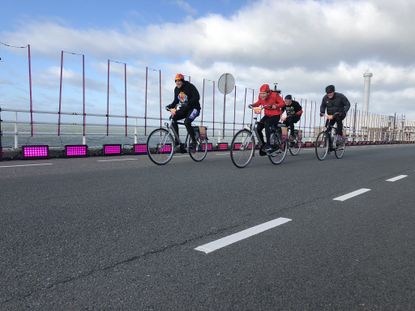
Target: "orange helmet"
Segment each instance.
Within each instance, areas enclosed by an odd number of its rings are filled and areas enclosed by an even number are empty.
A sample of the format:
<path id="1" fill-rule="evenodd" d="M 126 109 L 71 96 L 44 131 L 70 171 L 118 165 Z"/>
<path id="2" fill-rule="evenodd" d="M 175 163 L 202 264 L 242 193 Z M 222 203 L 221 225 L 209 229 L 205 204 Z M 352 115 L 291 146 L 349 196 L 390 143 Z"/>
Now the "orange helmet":
<path id="1" fill-rule="evenodd" d="M 183 82 L 184 78 L 183 74 L 179 73 L 177 75 L 176 73 L 175 80 L 175 81 L 180 80 L 182 80 Z"/>

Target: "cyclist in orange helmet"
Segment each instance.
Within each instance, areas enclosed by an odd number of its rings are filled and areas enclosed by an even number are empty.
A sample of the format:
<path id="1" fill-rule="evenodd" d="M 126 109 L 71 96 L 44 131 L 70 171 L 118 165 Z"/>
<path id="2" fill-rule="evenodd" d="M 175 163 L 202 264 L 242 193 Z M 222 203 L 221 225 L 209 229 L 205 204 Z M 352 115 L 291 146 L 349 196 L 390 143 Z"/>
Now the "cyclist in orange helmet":
<path id="1" fill-rule="evenodd" d="M 199 116 L 201 108 L 199 103 L 200 97 L 199 93 L 197 89 L 193 84 L 189 82 L 184 80 L 183 74 L 178 73 L 175 77 L 175 82 L 176 86 L 174 90 L 174 98 L 171 104 L 165 107 L 169 110 L 175 108 L 176 110 L 171 112 L 171 114 L 173 121 L 172 125 L 177 133 L 179 135 L 179 131 L 177 121 L 184 119 L 184 123 L 191 140 L 190 145 L 191 149 L 196 146 L 195 141 L 195 133 L 192 124 L 193 120 L 198 116 Z M 180 144 L 180 148 L 181 152 L 185 153 L 186 151 L 184 144 Z"/>

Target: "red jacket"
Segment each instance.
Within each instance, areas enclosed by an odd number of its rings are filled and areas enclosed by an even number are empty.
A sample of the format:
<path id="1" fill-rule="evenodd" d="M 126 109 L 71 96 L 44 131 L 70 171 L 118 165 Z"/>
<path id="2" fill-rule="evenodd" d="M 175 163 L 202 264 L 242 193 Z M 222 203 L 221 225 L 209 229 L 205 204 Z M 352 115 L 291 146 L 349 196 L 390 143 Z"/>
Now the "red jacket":
<path id="1" fill-rule="evenodd" d="M 281 108 L 285 107 L 285 103 L 282 97 L 276 92 L 271 92 L 265 100 L 262 100 L 259 95 L 258 97 L 258 101 L 251 105 L 254 107 L 263 106 L 264 108 L 264 112 L 266 116 L 275 116 L 283 114 Z M 271 106 L 276 104 L 277 108 L 272 110 Z"/>

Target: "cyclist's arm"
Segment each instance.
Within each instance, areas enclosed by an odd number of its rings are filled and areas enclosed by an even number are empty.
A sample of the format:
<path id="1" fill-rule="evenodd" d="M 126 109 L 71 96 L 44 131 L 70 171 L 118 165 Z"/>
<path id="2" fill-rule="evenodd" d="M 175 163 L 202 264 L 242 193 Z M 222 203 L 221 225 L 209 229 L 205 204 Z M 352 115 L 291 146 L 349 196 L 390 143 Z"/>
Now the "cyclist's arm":
<path id="1" fill-rule="evenodd" d="M 344 106 L 344 113 L 346 114 L 350 108 L 350 103 L 346 96 L 343 95 L 342 101 Z"/>
<path id="2" fill-rule="evenodd" d="M 296 111 L 295 115 L 300 116 L 303 114 L 302 106 L 297 102 L 295 102 L 294 105 L 295 105 L 294 107 Z"/>
<path id="3" fill-rule="evenodd" d="M 326 108 L 325 96 L 324 98 L 323 96 L 322 102 L 320 108 L 320 114 L 321 116 L 325 114 Z"/>
<path id="4" fill-rule="evenodd" d="M 176 90 L 175 92 L 174 99 L 172 103 L 166 106 L 166 109 L 172 109 L 174 108 L 178 105 L 179 101 L 177 96 L 179 95 L 177 93 L 176 95 Z"/>
<path id="5" fill-rule="evenodd" d="M 200 95 L 196 87 L 192 84 L 190 84 L 190 93 L 192 93 L 188 95 L 189 105 L 193 108 L 200 99 Z"/>
<path id="6" fill-rule="evenodd" d="M 281 96 L 277 95 L 275 103 L 278 108 L 281 108 L 285 107 L 285 102 L 282 98 Z"/>

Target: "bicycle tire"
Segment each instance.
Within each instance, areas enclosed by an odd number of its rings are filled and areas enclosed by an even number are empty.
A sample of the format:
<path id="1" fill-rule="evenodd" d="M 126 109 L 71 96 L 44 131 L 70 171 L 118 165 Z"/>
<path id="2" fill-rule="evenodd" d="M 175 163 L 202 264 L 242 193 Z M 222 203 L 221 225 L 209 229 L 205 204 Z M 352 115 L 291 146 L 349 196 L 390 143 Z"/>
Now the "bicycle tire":
<path id="1" fill-rule="evenodd" d="M 327 133 L 324 131 L 323 131 L 318 134 L 318 135 L 315 142 L 315 153 L 318 160 L 323 161 L 326 157 L 329 151 L 329 139 Z"/>
<path id="2" fill-rule="evenodd" d="M 194 162 L 199 162 L 203 161 L 206 157 L 208 152 L 208 143 L 207 139 L 202 139 L 204 140 L 197 139 L 197 145 L 195 148 L 191 149 L 189 145 L 190 145 L 190 138 L 188 133 L 186 139 L 187 144 L 187 148 L 189 155 Z"/>
<path id="3" fill-rule="evenodd" d="M 174 153 L 175 143 L 174 138 L 169 131 L 163 128 L 159 128 L 152 131 L 148 137 L 147 142 L 147 154 L 150 160 L 157 165 L 164 165 L 168 163 L 172 158 Z"/>
<path id="4" fill-rule="evenodd" d="M 275 151 L 268 155 L 268 157 L 271 163 L 275 165 L 277 165 L 281 164 L 284 160 L 287 154 L 288 148 L 287 140 L 282 138 L 282 142 L 279 145 L 279 150 Z M 276 135 L 277 134 L 273 133 L 271 135 L 271 140 L 273 141 L 277 141 Z"/>
<path id="5" fill-rule="evenodd" d="M 243 168 L 247 166 L 250 162 L 254 154 L 255 146 L 255 141 L 250 130 L 242 129 L 235 134 L 232 140 L 231 145 L 230 153 L 231 159 L 234 165 L 239 168 Z"/>

